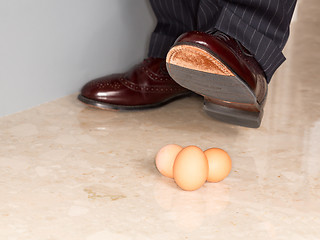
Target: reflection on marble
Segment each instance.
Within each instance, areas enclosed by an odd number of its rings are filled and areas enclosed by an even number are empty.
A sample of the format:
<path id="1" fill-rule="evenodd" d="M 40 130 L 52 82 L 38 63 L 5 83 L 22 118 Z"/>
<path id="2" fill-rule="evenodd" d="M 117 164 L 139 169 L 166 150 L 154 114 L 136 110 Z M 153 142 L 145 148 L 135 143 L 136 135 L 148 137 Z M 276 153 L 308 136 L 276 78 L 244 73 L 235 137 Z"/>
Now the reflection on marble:
<path id="1" fill-rule="evenodd" d="M 286 47 L 287 62 L 279 69 L 270 85 L 270 92 L 262 125 L 259 129 L 250 129 L 226 124 L 211 119 L 201 110 L 202 102 L 201 97 L 192 97 L 175 102 L 159 109 L 137 112 L 111 112 L 88 108 L 77 101 L 74 95 L 0 119 L 0 239 L 38 239 L 45 240 L 66 239 L 89 240 L 112 239 L 261 239 L 304 239 L 313 240 L 320 239 L 320 152 L 319 148 L 320 134 L 320 85 L 318 71 L 320 43 L 319 13 L 320 4 L 315 0 L 301 1 L 292 29 L 292 36 Z M 184 192 L 177 187 L 172 179 L 167 179 L 158 173 L 154 164 L 155 153 L 168 142 L 185 146 L 193 144 L 202 148 L 219 147 L 228 151 L 233 160 L 233 168 L 229 177 L 218 184 L 208 183 L 195 192 Z"/>

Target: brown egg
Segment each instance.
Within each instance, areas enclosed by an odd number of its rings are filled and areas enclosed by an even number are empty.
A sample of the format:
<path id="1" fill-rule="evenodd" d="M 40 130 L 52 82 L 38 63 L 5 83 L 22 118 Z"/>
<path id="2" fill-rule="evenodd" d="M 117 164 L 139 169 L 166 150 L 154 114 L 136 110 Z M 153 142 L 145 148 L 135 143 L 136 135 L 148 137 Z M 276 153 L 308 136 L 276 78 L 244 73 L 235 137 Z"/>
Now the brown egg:
<path id="1" fill-rule="evenodd" d="M 219 182 L 221 181 L 228 176 L 231 170 L 232 166 L 232 162 L 230 156 L 224 150 L 217 148 L 213 148 L 206 150 L 204 153 L 208 159 L 209 169 L 207 181 L 210 182 Z"/>
<path id="2" fill-rule="evenodd" d="M 182 147 L 178 145 L 174 144 L 169 144 L 160 149 L 156 156 L 155 162 L 156 164 L 156 166 L 160 173 L 165 176 L 171 178 L 173 178 L 173 166 L 175 159 L 178 154 L 182 149 Z"/>
<path id="3" fill-rule="evenodd" d="M 195 146 L 190 146 L 181 150 L 177 156 L 174 163 L 173 169 L 173 173 L 174 179 L 178 186 L 184 190 L 190 191 L 195 190 L 199 188 L 206 182 L 208 174 L 208 163 L 207 159 L 205 155 L 201 149 Z"/>

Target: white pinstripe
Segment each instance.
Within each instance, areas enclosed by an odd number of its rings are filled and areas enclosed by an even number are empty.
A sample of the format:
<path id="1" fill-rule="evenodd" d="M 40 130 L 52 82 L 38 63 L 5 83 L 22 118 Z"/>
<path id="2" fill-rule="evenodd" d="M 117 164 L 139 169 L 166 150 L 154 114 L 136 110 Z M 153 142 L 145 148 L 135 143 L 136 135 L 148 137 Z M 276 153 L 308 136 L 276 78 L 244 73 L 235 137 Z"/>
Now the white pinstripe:
<path id="1" fill-rule="evenodd" d="M 172 5 L 173 12 L 176 19 L 179 19 L 177 14 L 176 9 L 174 5 L 174 1 L 171 1 Z M 169 13 L 169 10 L 168 11 Z"/>
<path id="2" fill-rule="evenodd" d="M 153 44 L 152 47 L 153 48 L 149 50 L 152 52 L 154 52 L 154 50 L 156 45 L 157 44 Z M 156 35 L 155 39 L 153 41 L 156 43 L 157 43 L 158 37 L 158 35 Z M 162 5 L 161 7 L 162 4 L 160 2 L 160 6 L 162 9 Z M 156 13 L 155 13 L 156 15 L 158 14 Z M 158 16 L 157 15 L 157 17 L 158 17 Z"/>
<path id="3" fill-rule="evenodd" d="M 224 23 L 225 14 L 223 14 L 222 17 L 222 19 L 221 19 L 218 27 L 216 28 L 221 29 L 221 25 L 223 21 Z"/>
<path id="4" fill-rule="evenodd" d="M 234 12 L 236 12 L 238 8 L 238 5 L 236 5 L 236 8 L 235 8 L 233 13 L 229 21 L 227 29 L 228 33 L 230 31 L 230 27 L 232 20 L 233 19 L 235 15 Z M 226 4 L 229 5 L 229 4 L 230 3 Z"/>
<path id="5" fill-rule="evenodd" d="M 277 7 L 275 12 L 274 10 L 274 14 L 271 20 L 270 20 L 266 29 L 265 32 L 266 34 L 268 32 L 272 22 L 274 21 L 272 21 L 273 19 L 276 15 L 279 8 L 280 2 L 279 0 L 277 3 Z M 282 22 L 281 20 L 280 24 Z M 280 25 L 281 24 L 277 25 L 280 26 Z"/>
<path id="6" fill-rule="evenodd" d="M 219 6 L 216 5 L 212 5 L 215 7 L 217 13 L 219 10 Z M 212 14 L 213 16 L 213 12 L 211 10 Z M 209 9 L 211 9 L 210 7 Z M 209 5 L 208 4 L 208 6 L 209 6 Z"/>
<path id="7" fill-rule="evenodd" d="M 236 27 L 236 32 L 235 36 L 237 36 L 234 38 L 239 39 L 238 35 L 238 31 L 240 22 L 239 20 Z M 235 12 L 236 12 L 236 11 L 235 10 Z"/>
<path id="8" fill-rule="evenodd" d="M 285 15 L 286 14 L 283 14 L 281 20 L 279 25 L 278 23 L 278 26 L 275 32 L 274 31 L 274 36 L 277 36 L 278 31 L 282 22 L 283 22 Z"/>
<path id="9" fill-rule="evenodd" d="M 198 29 L 199 25 L 201 18 L 200 19 L 201 15 L 199 13 L 200 8 L 200 4 L 199 6 L 197 16 L 197 27 Z"/>
<path id="10" fill-rule="evenodd" d="M 257 49 L 259 49 L 262 41 L 264 39 L 261 37 L 258 44 Z M 262 21 L 264 16 L 265 16 L 267 12 L 266 10 L 262 18 L 260 19 L 259 26 L 261 26 Z M 269 9 L 271 1 L 269 1 L 268 4 L 268 9 Z M 278 4 L 279 6 L 279 2 L 278 0 Z M 276 12 L 274 15 L 275 17 Z M 260 60 L 262 59 L 261 57 Z M 271 20 L 270 21 L 271 23 Z"/>
<path id="11" fill-rule="evenodd" d="M 246 27 L 244 31 L 243 32 L 242 39 L 246 38 L 245 37 L 245 35 L 247 31 L 249 25 L 246 25 Z M 243 14 L 241 19 L 243 19 L 245 15 L 247 12 L 247 8 L 245 8 L 243 12 Z M 251 5 L 253 0 L 250 0 L 250 4 L 248 5 Z"/>
<path id="12" fill-rule="evenodd" d="M 182 21 L 184 26 L 188 26 L 187 21 L 185 21 L 185 19 L 186 15 L 184 14 L 183 13 L 183 4 L 184 3 L 180 2 L 181 4 L 181 8 L 180 6 Z"/>
<path id="13" fill-rule="evenodd" d="M 211 6 L 207 4 L 209 4 L 207 1 L 203 0 L 202 0 L 200 4 L 201 4 L 200 7 L 202 4 L 206 6 L 206 9 L 210 11 L 210 14 L 212 18 L 211 18 L 212 20 L 215 19 L 214 13 L 210 7 Z M 208 22 L 209 21 L 206 21 L 206 25 L 207 29 L 209 27 Z M 218 7 L 215 5 L 213 6 L 216 8 L 216 12 L 218 11 Z M 199 28 L 199 25 L 198 26 Z"/>
<path id="14" fill-rule="evenodd" d="M 262 0 L 259 0 L 259 7 L 255 9 L 255 10 L 250 20 L 249 25 L 253 24 L 252 23 L 253 18 L 256 13 L 258 8 L 260 8 L 260 7 Z M 250 46 L 254 35 L 252 35 L 249 42 L 249 44 Z M 256 28 L 259 29 L 260 25 Z"/>
<path id="15" fill-rule="evenodd" d="M 272 57 L 274 52 L 275 52 L 276 48 L 273 49 L 273 50 L 267 59 L 266 58 L 265 64 L 269 63 L 267 62 L 271 59 L 271 55 Z M 272 63 L 267 66 L 266 65 L 264 70 L 266 71 L 271 67 Z"/>
<path id="16" fill-rule="evenodd" d="M 196 27 L 192 18 L 190 18 L 190 26 L 192 26 L 192 30 L 194 30 L 195 26 Z M 194 6 L 194 1 L 191 1 L 191 7 L 192 9 L 196 9 L 196 6 Z"/>
<path id="17" fill-rule="evenodd" d="M 259 22 L 258 27 L 259 29 L 261 25 L 261 24 L 264 19 L 265 16 L 267 12 L 267 10 L 265 10 L 265 11 Z M 269 9 L 271 2 L 270 0 L 268 3 L 268 5 L 267 9 Z M 278 2 L 277 9 L 278 9 L 279 4 L 279 0 Z M 274 14 L 275 17 L 276 13 L 276 11 Z M 267 30 L 266 31 L 267 33 Z"/>
<path id="18" fill-rule="evenodd" d="M 279 58 L 279 60 L 273 64 L 269 66 L 264 70 L 267 71 L 268 71 L 271 66 L 273 65 L 273 66 L 270 70 L 272 73 L 275 69 L 283 60 L 282 58 Z M 280 55 L 280 51 L 279 53 L 275 59 Z"/>
<path id="19" fill-rule="evenodd" d="M 262 56 L 258 59 L 256 60 L 259 62 L 263 59 L 265 55 L 271 44 L 271 42 L 270 40 L 268 44 L 265 48 L 265 50 Z"/>
<path id="20" fill-rule="evenodd" d="M 257 10 L 260 6 L 262 1 L 260 0 L 259 1 L 259 7 L 255 9 L 254 13 L 253 13 L 249 22 L 249 25 L 251 25 L 254 17 L 257 11 Z M 251 2 L 252 4 L 252 1 Z"/>
<path id="21" fill-rule="evenodd" d="M 205 12 L 200 4 L 200 7 L 199 7 L 202 12 L 205 19 L 205 24 L 206 22 L 205 26 L 208 26 L 208 20 L 206 16 Z M 200 15 L 199 14 L 199 16 L 200 16 Z"/>
<path id="22" fill-rule="evenodd" d="M 275 11 L 273 16 L 272 17 L 269 22 L 266 31 L 265 29 L 265 33 L 268 32 L 268 31 L 270 27 L 271 23 L 276 15 L 276 11 Z M 259 59 L 259 61 L 264 58 L 267 51 L 266 51 L 268 48 L 270 44 L 269 44 L 264 53 Z M 280 1 L 278 1 L 277 8 L 276 7 L 277 11 L 279 9 L 279 5 Z M 260 44 L 260 42 L 258 46 L 259 48 Z"/>
<path id="23" fill-rule="evenodd" d="M 289 26 L 286 30 L 286 31 L 283 36 L 281 40 L 282 43 L 280 47 L 282 50 L 285 44 L 285 41 L 284 40 L 287 35 L 287 34 L 289 30 Z M 291 7 L 290 5 L 288 12 L 287 10 L 287 14 L 293 14 L 293 9 L 296 3 L 296 2 L 293 1 L 291 4 Z"/>

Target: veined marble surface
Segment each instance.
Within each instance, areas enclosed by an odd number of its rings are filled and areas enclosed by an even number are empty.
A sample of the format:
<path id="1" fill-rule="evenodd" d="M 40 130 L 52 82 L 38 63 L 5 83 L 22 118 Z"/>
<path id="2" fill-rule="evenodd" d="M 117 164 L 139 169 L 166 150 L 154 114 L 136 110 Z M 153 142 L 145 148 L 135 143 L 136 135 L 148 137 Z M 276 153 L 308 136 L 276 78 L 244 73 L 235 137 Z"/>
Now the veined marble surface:
<path id="1" fill-rule="evenodd" d="M 320 81 L 319 77 L 320 23 L 318 15 L 320 6 L 317 0 L 305 0 L 300 3 L 292 26 L 291 37 L 286 48 L 287 62 L 279 69 L 270 85 L 269 96 L 262 125 L 258 130 L 229 125 L 209 118 L 202 110 L 202 98 L 192 97 L 175 102 L 159 109 L 137 112 L 121 112 L 103 111 L 86 107 L 76 100 L 76 95 L 69 96 L 20 113 L 0 118 L 0 240 L 96 240 L 115 239 L 142 240 L 157 239 L 161 240 L 204 239 L 301 240 L 320 240 Z M 196 145 L 204 150 L 211 147 L 221 147 L 231 155 L 233 162 L 232 173 L 221 183 L 206 183 L 199 191 L 185 192 L 176 186 L 173 180 L 160 175 L 154 166 L 154 158 L 160 147 L 174 142 L 183 146 Z"/>

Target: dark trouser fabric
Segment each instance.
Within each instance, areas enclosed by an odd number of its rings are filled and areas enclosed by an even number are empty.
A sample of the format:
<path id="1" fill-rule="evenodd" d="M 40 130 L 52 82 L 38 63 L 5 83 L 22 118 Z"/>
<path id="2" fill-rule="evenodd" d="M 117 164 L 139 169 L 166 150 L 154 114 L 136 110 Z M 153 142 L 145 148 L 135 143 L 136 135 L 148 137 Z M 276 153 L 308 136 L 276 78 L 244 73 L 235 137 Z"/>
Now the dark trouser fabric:
<path id="1" fill-rule="evenodd" d="M 158 21 L 157 25 L 151 37 L 148 57 L 157 57 L 164 58 L 178 36 L 185 32 L 196 30 L 205 32 L 217 29 L 227 34 L 241 42 L 255 57 L 264 71 L 269 82 L 276 69 L 284 62 L 285 58 L 282 52 L 289 35 L 289 27 L 297 0 L 150 0 L 150 2 Z"/>

